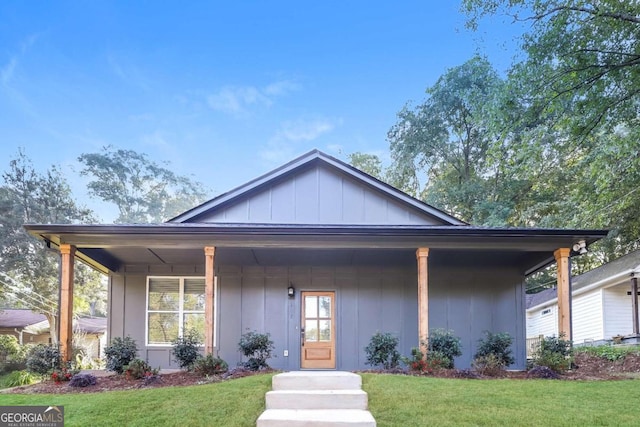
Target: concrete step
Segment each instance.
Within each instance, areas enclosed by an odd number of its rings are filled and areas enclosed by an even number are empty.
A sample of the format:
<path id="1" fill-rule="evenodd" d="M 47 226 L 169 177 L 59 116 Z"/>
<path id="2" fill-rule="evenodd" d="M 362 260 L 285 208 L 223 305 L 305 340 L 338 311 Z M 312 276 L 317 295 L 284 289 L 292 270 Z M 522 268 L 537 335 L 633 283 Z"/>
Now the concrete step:
<path id="1" fill-rule="evenodd" d="M 267 392 L 266 397 L 266 409 L 353 409 L 366 410 L 368 406 L 368 398 L 367 393 L 362 390 L 277 390 Z"/>
<path id="2" fill-rule="evenodd" d="M 272 382 L 272 386 L 273 390 L 336 390 L 361 389 L 361 377 L 356 374 L 348 372 L 332 371 L 294 371 L 280 374 L 273 377 Z"/>
<path id="3" fill-rule="evenodd" d="M 323 410 L 314 410 L 272 409 L 268 409 L 260 415 L 257 421 L 257 427 L 280 427 L 284 426 L 291 427 L 376 427 L 376 423 L 373 417 L 368 411 L 349 409 Z"/>

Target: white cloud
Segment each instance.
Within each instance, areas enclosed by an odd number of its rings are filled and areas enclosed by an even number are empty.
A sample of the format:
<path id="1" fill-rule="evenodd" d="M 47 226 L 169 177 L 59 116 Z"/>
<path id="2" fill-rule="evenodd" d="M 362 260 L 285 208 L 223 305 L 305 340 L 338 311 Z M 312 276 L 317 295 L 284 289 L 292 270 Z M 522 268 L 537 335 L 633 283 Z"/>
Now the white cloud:
<path id="1" fill-rule="evenodd" d="M 144 145 L 152 147 L 155 150 L 160 150 L 165 152 L 171 150 L 171 144 L 167 140 L 165 136 L 162 131 L 158 130 L 150 134 L 143 135 L 141 138 L 141 141 Z"/>
<path id="2" fill-rule="evenodd" d="M 331 132 L 342 123 L 342 119 L 333 119 L 321 118 L 303 119 L 283 122 L 276 133 L 267 143 L 265 148 L 260 151 L 261 158 L 271 165 L 280 164 L 290 160 L 302 151 L 313 148 L 309 143 L 317 140 L 322 136 Z"/>
<path id="3" fill-rule="evenodd" d="M 336 125 L 333 121 L 326 119 L 313 119 L 311 120 L 301 120 L 284 122 L 281 127 L 278 136 L 285 140 L 293 142 L 304 141 L 313 141 L 323 134 L 332 131 Z"/>
<path id="4" fill-rule="evenodd" d="M 11 80 L 12 80 L 17 63 L 17 57 L 13 56 L 8 63 L 0 69 L 0 80 L 4 86 L 8 85 Z"/>
<path id="5" fill-rule="evenodd" d="M 15 76 L 16 71 L 19 61 L 27 52 L 34 44 L 37 40 L 39 36 L 38 34 L 33 34 L 24 39 L 20 44 L 20 49 L 19 53 L 12 55 L 9 60 L 4 66 L 0 67 L 0 81 L 3 86 L 8 86 Z"/>
<path id="6" fill-rule="evenodd" d="M 141 68 L 130 62 L 128 60 L 125 56 L 111 52 L 107 54 L 107 61 L 111 71 L 121 80 L 126 84 L 130 85 L 147 92 L 153 92 L 150 84 L 151 80 Z"/>
<path id="7" fill-rule="evenodd" d="M 233 114 L 242 114 L 247 112 L 249 108 L 261 106 L 266 107 L 271 106 L 276 98 L 283 96 L 300 88 L 299 84 L 286 80 L 271 83 L 263 88 L 259 88 L 254 86 L 225 86 L 213 94 L 208 96 L 207 100 L 209 107 L 217 111 Z"/>
<path id="8" fill-rule="evenodd" d="M 292 81 L 287 80 L 283 80 L 269 84 L 263 90 L 266 95 L 273 96 L 281 96 L 296 91 L 300 89 L 300 85 Z"/>

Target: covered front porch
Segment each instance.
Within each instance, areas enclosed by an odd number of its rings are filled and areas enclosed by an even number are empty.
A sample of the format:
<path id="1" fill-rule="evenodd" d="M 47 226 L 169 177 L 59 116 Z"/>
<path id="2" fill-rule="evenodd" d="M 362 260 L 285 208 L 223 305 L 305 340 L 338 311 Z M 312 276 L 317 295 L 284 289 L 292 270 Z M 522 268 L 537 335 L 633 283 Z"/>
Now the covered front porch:
<path id="1" fill-rule="evenodd" d="M 451 329 L 463 339 L 464 355 L 456 361 L 459 366 L 469 366 L 477 341 L 485 330 L 510 333 L 514 338 L 515 367 L 524 367 L 526 349 L 524 325 L 524 275 L 557 261 L 559 294 L 567 295 L 558 327 L 570 337 L 569 266 L 570 247 L 579 240 L 593 241 L 602 236 L 602 231 L 483 229 L 460 227 L 415 226 L 397 227 L 363 226 L 327 226 L 162 224 L 97 226 L 65 225 L 26 226 L 29 231 L 61 252 L 61 341 L 63 355 L 70 357 L 73 278 L 74 259 L 86 262 L 109 275 L 109 337 L 130 335 L 135 338 L 150 364 L 171 367 L 170 346 L 150 343 L 149 335 L 149 281 L 156 277 L 201 278 L 203 282 L 201 315 L 204 325 L 204 351 L 215 353 L 233 365 L 240 357 L 237 346 L 240 335 L 248 330 L 270 333 L 276 345 L 276 356 L 271 366 L 288 370 L 300 368 L 305 340 L 302 331 L 306 318 L 303 312 L 304 292 L 328 292 L 333 298 L 333 312 L 330 320 L 336 369 L 364 369 L 363 349 L 376 331 L 395 333 L 400 337 L 400 351 L 407 355 L 433 327 Z"/>

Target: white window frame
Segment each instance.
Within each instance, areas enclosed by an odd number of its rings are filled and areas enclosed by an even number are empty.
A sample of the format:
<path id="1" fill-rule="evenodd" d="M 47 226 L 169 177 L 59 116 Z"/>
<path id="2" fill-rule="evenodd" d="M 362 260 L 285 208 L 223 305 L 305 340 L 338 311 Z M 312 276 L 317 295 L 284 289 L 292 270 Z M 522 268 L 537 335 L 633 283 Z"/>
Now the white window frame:
<path id="1" fill-rule="evenodd" d="M 149 343 L 149 313 L 178 313 L 179 318 L 178 329 L 178 337 L 182 336 L 184 325 L 184 314 L 188 314 L 193 313 L 197 314 L 201 313 L 204 315 L 206 310 L 184 310 L 184 284 L 186 279 L 201 279 L 206 281 L 206 277 L 202 276 L 147 276 L 146 280 L 145 311 L 145 345 L 148 347 L 170 347 L 171 343 Z M 149 287 L 151 279 L 178 279 L 179 283 L 179 306 L 177 311 L 171 310 L 149 310 Z M 217 322 L 215 321 L 217 311 L 216 307 L 217 303 L 217 277 L 214 277 L 213 302 L 213 317 L 214 321 L 213 342 L 213 346 L 217 347 Z M 200 346 L 204 348 L 204 343 Z M 207 304 L 205 299 L 205 305 Z"/>

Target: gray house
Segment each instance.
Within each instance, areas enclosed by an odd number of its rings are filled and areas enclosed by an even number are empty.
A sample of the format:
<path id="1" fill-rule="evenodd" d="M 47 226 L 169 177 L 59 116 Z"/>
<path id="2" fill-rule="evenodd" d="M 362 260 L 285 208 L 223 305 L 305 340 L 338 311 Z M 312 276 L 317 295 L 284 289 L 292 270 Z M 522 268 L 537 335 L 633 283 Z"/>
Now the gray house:
<path id="1" fill-rule="evenodd" d="M 424 203 L 328 155 L 314 150 L 252 181 L 196 207 L 161 225 L 25 225 L 28 231 L 61 252 L 61 339 L 63 353 L 68 354 L 64 319 L 71 317 L 74 258 L 83 261 L 109 275 L 109 337 L 130 336 L 138 342 L 142 355 L 152 366 L 175 367 L 169 343 L 187 327 L 202 331 L 206 352 L 214 352 L 233 366 L 242 360 L 237 345 L 242 333 L 251 330 L 270 333 L 276 347 L 276 357 L 268 361 L 272 367 L 285 370 L 310 369 L 366 369 L 364 348 L 376 331 L 394 333 L 400 340 L 400 351 L 406 356 L 432 328 L 448 328 L 463 339 L 463 355 L 455 361 L 457 367 L 468 367 L 484 330 L 509 333 L 514 337 L 515 368 L 524 368 L 526 344 L 524 276 L 557 261 L 561 301 L 568 301 L 562 306 L 559 327 L 570 332 L 568 294 L 570 248 L 581 241 L 584 247 L 606 235 L 604 230 L 476 228 Z"/>

